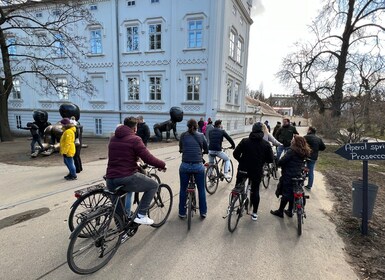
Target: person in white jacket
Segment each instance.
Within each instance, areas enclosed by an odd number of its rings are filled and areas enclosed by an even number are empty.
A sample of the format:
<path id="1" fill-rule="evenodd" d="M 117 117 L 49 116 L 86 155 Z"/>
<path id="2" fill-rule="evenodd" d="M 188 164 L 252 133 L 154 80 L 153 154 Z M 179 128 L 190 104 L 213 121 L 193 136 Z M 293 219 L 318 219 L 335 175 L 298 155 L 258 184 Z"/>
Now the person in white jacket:
<path id="1" fill-rule="evenodd" d="M 262 126 L 262 130 L 264 134 L 263 138 L 264 140 L 269 142 L 272 143 L 273 146 L 280 146 L 283 144 L 279 142 L 273 135 L 269 133 L 267 126 L 263 123 Z"/>

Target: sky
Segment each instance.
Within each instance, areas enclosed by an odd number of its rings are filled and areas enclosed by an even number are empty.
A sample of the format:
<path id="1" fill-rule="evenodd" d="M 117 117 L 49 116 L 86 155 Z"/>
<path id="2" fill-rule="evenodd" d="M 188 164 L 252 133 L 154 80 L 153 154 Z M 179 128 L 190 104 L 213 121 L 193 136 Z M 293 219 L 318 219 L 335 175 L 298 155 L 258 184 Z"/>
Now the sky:
<path id="1" fill-rule="evenodd" d="M 299 40 L 306 40 L 309 36 L 308 26 L 316 16 L 318 11 L 321 7 L 322 0 L 253 0 L 253 7 L 251 15 L 254 22 L 251 26 L 250 31 L 249 53 L 248 62 L 247 85 L 250 90 L 259 90 L 263 86 L 264 95 L 268 97 L 270 93 L 277 94 L 290 94 L 290 92 L 282 86 L 277 78 L 275 78 L 275 73 L 279 71 L 282 58 L 286 56 L 295 42 Z"/>

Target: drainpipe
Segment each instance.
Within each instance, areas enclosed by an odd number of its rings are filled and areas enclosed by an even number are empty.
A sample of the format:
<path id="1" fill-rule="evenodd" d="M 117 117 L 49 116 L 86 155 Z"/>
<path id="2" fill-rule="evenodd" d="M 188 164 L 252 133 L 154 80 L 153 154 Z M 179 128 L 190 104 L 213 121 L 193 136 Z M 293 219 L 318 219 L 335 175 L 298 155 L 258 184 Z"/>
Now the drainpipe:
<path id="1" fill-rule="evenodd" d="M 118 96 L 119 108 L 118 106 L 119 114 L 119 123 L 122 123 L 122 106 L 121 87 L 121 80 L 120 61 L 120 41 L 119 22 L 119 15 L 118 0 L 115 0 L 115 4 L 116 24 L 117 46 L 117 67 L 118 87 Z"/>

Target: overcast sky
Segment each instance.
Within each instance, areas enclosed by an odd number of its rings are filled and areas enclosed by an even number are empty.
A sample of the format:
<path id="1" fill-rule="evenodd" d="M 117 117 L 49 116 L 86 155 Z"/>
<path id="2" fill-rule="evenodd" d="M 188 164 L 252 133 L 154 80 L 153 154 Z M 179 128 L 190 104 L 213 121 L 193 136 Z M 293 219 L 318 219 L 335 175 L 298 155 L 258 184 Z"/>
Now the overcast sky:
<path id="1" fill-rule="evenodd" d="M 306 39 L 308 32 L 307 27 L 316 16 L 322 0 L 254 0 L 254 4 L 252 12 L 252 18 L 254 22 L 251 26 L 250 35 L 249 53 L 247 83 L 248 87 L 252 90 L 259 90 L 262 83 L 263 85 L 263 92 L 267 98 L 271 93 L 276 94 L 288 94 L 289 92 L 283 88 L 275 77 L 274 74 L 280 70 L 280 64 L 283 57 L 288 53 L 294 42 L 300 39 Z"/>

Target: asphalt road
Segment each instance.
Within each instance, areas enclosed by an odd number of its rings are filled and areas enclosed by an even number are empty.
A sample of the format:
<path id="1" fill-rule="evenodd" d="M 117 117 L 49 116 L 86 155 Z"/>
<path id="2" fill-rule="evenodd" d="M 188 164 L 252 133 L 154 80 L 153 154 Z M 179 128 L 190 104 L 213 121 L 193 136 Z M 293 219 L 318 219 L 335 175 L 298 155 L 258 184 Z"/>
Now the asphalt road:
<path id="1" fill-rule="evenodd" d="M 114 257 L 107 266 L 90 276 L 80 276 L 73 273 L 65 262 L 70 233 L 67 224 L 70 207 L 74 200 L 73 191 L 99 181 L 105 172 L 106 159 L 86 164 L 77 181 L 66 181 L 62 179 L 66 172 L 65 167 L 30 167 L 0 164 L 1 191 L 0 214 L 0 279 L 177 279 L 359 279 L 346 261 L 343 243 L 335 231 L 335 227 L 326 214 L 332 212 L 332 200 L 325 188 L 322 175 L 317 172 L 315 186 L 310 194 L 311 198 L 307 204 L 308 217 L 305 222 L 302 236 L 298 237 L 296 230 L 296 218 L 288 218 L 280 219 L 271 215 L 269 211 L 278 207 L 279 202 L 274 194 L 276 182 L 274 180 L 268 189 L 260 188 L 261 198 L 258 222 L 251 221 L 250 216 L 243 217 L 234 233 L 228 233 L 226 221 L 221 217 L 225 214 L 228 203 L 228 194 L 234 185 L 221 182 L 217 191 L 213 196 L 208 195 L 208 217 L 202 221 L 196 215 L 193 219 L 191 231 L 187 232 L 187 222 L 179 219 L 177 213 L 179 186 L 178 169 L 181 159 L 176 146 L 153 150 L 156 156 L 167 161 L 168 171 L 160 174 L 161 180 L 172 187 L 175 199 L 170 217 L 166 224 L 157 230 L 143 225 L 134 237 L 122 245 Z M 10 226 L 17 218 L 19 222 Z M 41 216 L 30 218 L 33 214 Z"/>

